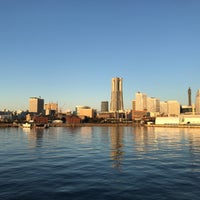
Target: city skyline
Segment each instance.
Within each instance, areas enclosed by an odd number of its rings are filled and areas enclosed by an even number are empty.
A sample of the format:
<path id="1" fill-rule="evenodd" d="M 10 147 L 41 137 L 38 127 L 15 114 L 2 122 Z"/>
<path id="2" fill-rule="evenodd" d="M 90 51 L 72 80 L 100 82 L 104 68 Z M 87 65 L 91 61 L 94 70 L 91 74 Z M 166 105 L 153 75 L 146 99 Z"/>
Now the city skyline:
<path id="1" fill-rule="evenodd" d="M 192 89 L 189 87 L 187 91 L 188 104 L 186 105 L 182 104 L 178 101 L 175 99 L 164 100 L 162 101 L 157 97 L 152 97 L 145 93 L 143 93 L 139 91 L 135 93 L 135 97 L 132 100 L 131 104 L 132 104 L 130 108 L 124 109 L 123 104 L 123 78 L 121 77 L 113 77 L 111 80 L 112 84 L 111 85 L 111 90 L 110 109 L 109 106 L 109 101 L 103 101 L 99 102 L 100 104 L 100 109 L 95 108 L 90 106 L 91 105 L 82 105 L 84 104 L 77 105 L 72 109 L 63 110 L 63 107 L 56 102 L 44 101 L 46 100 L 40 97 L 42 96 L 36 97 L 29 97 L 29 108 L 24 110 L 29 110 L 29 112 L 33 112 L 38 113 L 42 112 L 42 110 L 46 110 L 47 105 L 50 106 L 56 107 L 56 110 L 62 112 L 74 111 L 79 107 L 85 107 L 95 109 L 98 111 L 102 111 L 102 106 L 104 107 L 103 110 L 110 112 L 119 112 L 117 111 L 123 112 L 126 110 L 132 110 L 133 108 L 133 101 L 135 101 L 138 103 L 135 108 L 136 111 L 148 110 L 149 111 L 151 110 L 152 102 L 154 105 L 156 101 L 158 105 L 160 108 L 160 103 L 171 102 L 175 101 L 175 102 L 179 103 L 180 106 L 195 106 L 199 108 L 199 99 L 200 89 L 198 89 L 196 95 L 195 93 L 195 98 L 193 103 L 192 100 Z M 151 112 L 159 112 L 156 107 L 155 109 L 157 109 Z M 40 102 L 40 108 L 38 108 L 38 102 Z M 147 99 L 145 100 L 147 101 L 143 102 L 143 98 Z M 12 110 L 16 112 L 16 109 Z"/>
<path id="2" fill-rule="evenodd" d="M 28 98 L 32 96 L 42 97 L 47 102 L 56 102 L 66 110 L 72 110 L 78 105 L 87 105 L 100 110 L 101 101 L 110 101 L 110 80 L 114 77 L 123 77 L 123 90 L 124 108 L 129 109 L 137 91 L 143 92 L 150 96 L 158 98 L 162 101 L 177 100 L 183 105 L 188 105 L 187 91 L 190 86 L 192 93 L 192 103 L 194 103 L 196 93 L 200 87 L 199 81 L 200 29 L 198 25 L 200 17 L 199 8 L 200 2 L 195 0 L 189 1 L 174 1 L 170 0 L 165 2 L 156 0 L 150 1 L 145 0 L 139 1 L 126 0 L 108 1 L 93 1 L 89 0 L 83 1 L 46 1 L 28 1 L 21 0 L 17 1 L 0 1 L 0 23 L 1 27 L 0 40 L 1 44 L 0 51 L 0 57 L 1 76 L 0 83 L 1 87 L 0 110 L 6 109 L 13 110 L 21 109 L 28 110 Z"/>

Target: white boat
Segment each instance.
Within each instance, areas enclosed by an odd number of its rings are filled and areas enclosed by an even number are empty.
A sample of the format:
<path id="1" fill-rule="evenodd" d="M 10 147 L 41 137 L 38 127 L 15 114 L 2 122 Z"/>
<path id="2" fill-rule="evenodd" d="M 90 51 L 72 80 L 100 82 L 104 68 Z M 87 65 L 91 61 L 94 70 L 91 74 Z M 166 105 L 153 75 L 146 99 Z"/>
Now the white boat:
<path id="1" fill-rule="evenodd" d="M 26 122 L 27 123 L 22 124 L 22 127 L 25 128 L 31 128 L 31 124 Z"/>

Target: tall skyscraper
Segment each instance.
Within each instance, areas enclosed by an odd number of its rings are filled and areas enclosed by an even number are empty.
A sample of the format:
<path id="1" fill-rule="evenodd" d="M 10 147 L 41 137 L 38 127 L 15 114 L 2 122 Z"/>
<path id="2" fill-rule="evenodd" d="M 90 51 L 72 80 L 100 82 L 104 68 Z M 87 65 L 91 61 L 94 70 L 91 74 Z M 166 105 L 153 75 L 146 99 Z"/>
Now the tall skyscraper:
<path id="1" fill-rule="evenodd" d="M 44 99 L 39 98 L 35 97 L 30 97 L 29 102 L 29 112 L 37 114 L 40 114 L 44 112 Z"/>
<path id="2" fill-rule="evenodd" d="M 118 77 L 114 78 L 112 78 L 111 90 L 111 94 L 110 111 L 113 112 L 122 112 L 124 111 L 123 98 L 123 79 Z"/>
<path id="3" fill-rule="evenodd" d="M 197 92 L 196 97 L 195 106 L 196 110 L 196 114 L 200 114 L 200 88 Z"/>
<path id="4" fill-rule="evenodd" d="M 188 93 L 188 106 L 192 106 L 191 95 L 191 88 L 189 86 Z"/>

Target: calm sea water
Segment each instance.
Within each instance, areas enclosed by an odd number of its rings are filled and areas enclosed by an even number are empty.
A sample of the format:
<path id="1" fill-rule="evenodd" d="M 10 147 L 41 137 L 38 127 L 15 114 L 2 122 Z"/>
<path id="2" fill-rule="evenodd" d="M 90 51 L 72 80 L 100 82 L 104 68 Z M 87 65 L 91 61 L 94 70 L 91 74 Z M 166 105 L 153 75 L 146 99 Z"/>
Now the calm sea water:
<path id="1" fill-rule="evenodd" d="M 86 127 L 72 128 L 57 128 L 41 129 L 3 128 L 0 129 L 0 200 L 27 200 L 54 199 L 58 200 L 63 199 L 87 200 L 128 199 L 147 199 L 156 200 L 168 199 L 193 200 L 200 199 L 200 129 L 187 129 L 124 127 Z"/>

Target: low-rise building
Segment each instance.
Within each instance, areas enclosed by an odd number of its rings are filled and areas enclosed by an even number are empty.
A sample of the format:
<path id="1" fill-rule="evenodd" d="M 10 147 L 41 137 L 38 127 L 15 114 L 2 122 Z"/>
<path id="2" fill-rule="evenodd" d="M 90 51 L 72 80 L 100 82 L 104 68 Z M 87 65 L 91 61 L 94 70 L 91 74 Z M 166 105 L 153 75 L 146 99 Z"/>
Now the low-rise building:
<path id="1" fill-rule="evenodd" d="M 79 117 L 84 118 L 86 117 L 91 118 L 95 118 L 96 116 L 96 110 L 89 107 L 85 107 L 81 108 L 79 107 L 77 114 Z"/>
<path id="2" fill-rule="evenodd" d="M 190 125 L 188 124 L 193 125 L 200 125 L 200 115 L 181 115 L 180 118 L 180 123 L 183 124 L 187 124 Z"/>
<path id="3" fill-rule="evenodd" d="M 69 124 L 80 124 L 81 122 L 81 118 L 77 116 L 73 115 L 67 115 L 66 118 L 66 123 Z"/>
<path id="4" fill-rule="evenodd" d="M 179 125 L 180 123 L 180 118 L 178 117 L 156 117 L 155 122 L 156 125 Z"/>

